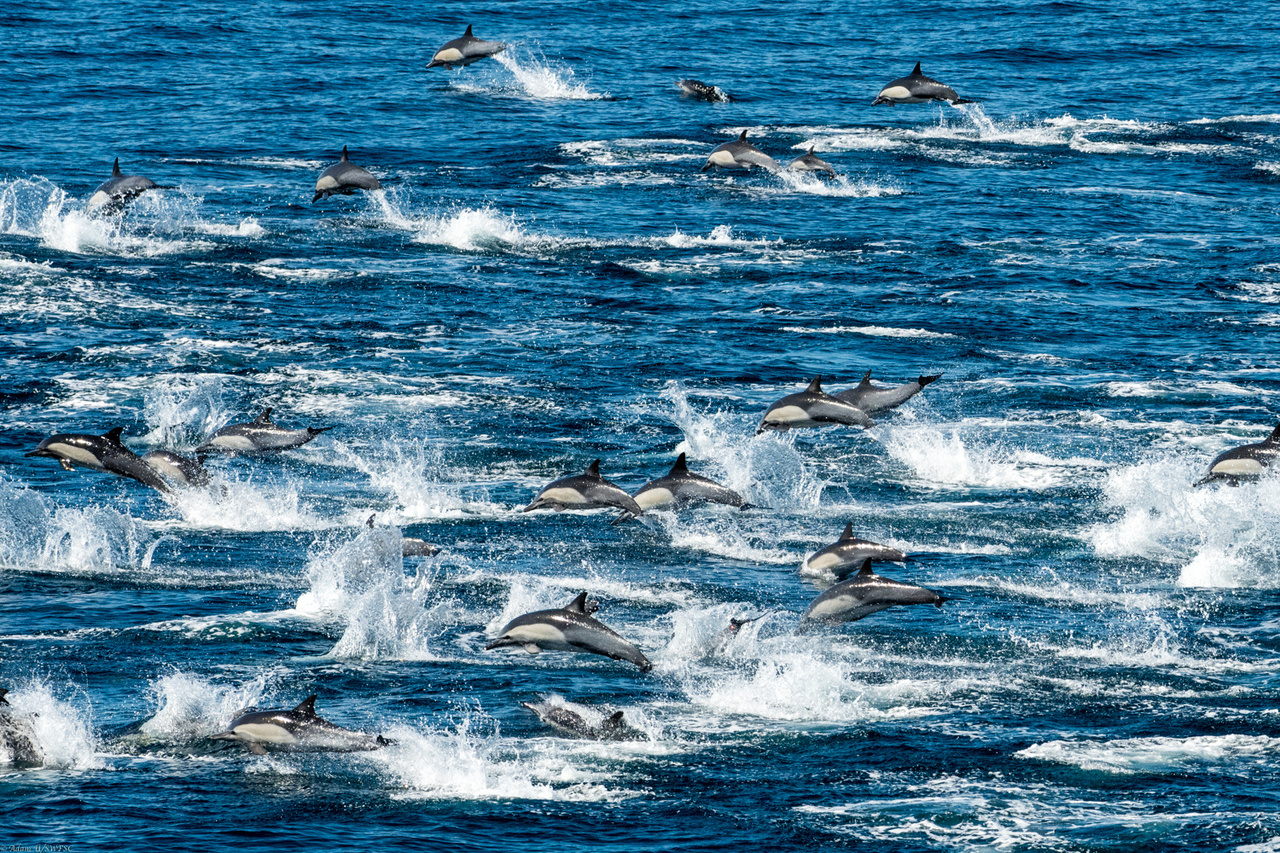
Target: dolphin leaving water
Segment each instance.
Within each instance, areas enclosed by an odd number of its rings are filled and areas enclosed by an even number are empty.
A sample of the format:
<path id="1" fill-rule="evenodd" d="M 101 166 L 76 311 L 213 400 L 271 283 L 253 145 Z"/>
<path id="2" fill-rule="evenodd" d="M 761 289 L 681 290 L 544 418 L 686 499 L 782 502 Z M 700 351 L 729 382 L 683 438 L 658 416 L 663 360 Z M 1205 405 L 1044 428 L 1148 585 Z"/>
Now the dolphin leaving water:
<path id="1" fill-rule="evenodd" d="M 921 375 L 917 380 L 892 387 L 874 385 L 871 381 L 871 371 L 868 370 L 861 382 L 853 388 L 838 392 L 834 396 L 861 409 L 870 415 L 897 407 L 919 393 L 923 388 L 941 378 L 942 374 L 925 376 Z"/>
<path id="2" fill-rule="evenodd" d="M 643 509 L 627 492 L 601 476 L 599 472 L 600 459 L 593 461 L 584 474 L 568 476 L 555 480 L 539 491 L 532 502 L 520 511 L 527 512 L 543 507 L 549 507 L 557 511 L 590 509 L 611 506 L 615 506 L 637 517 L 643 513 Z"/>
<path id="3" fill-rule="evenodd" d="M 272 408 L 267 408 L 251 422 L 227 425 L 216 431 L 207 442 L 196 449 L 198 456 L 212 451 L 231 452 L 275 452 L 300 447 L 333 427 L 289 429 L 278 426 L 271 420 Z"/>
<path id="4" fill-rule="evenodd" d="M 46 457 L 58 460 L 64 470 L 72 471 L 77 463 L 97 471 L 106 472 L 133 479 L 163 492 L 171 491 L 169 484 L 150 464 L 123 445 L 121 439 L 123 427 L 117 427 L 100 436 L 85 434 L 57 434 L 43 440 L 35 450 L 26 453 L 25 457 Z"/>
<path id="5" fill-rule="evenodd" d="M 738 493 L 705 477 L 692 473 L 688 470 L 686 453 L 681 452 L 667 475 L 647 483 L 633 496 L 637 504 L 645 511 L 661 507 L 683 507 L 694 503 L 709 502 L 725 504 L 744 510 L 752 507 Z M 627 513 L 623 513 L 616 521 L 632 517 Z"/>
<path id="6" fill-rule="evenodd" d="M 325 170 L 317 181 L 313 203 L 321 199 L 336 194 L 351 195 L 357 190 L 374 190 L 381 189 L 382 185 L 371 173 L 349 161 L 347 146 L 344 145 L 339 163 L 332 165 Z"/>
<path id="7" fill-rule="evenodd" d="M 472 26 L 468 25 L 464 35 L 458 38 L 448 41 L 437 50 L 427 68 L 442 66 L 451 68 L 465 66 L 505 50 L 506 44 L 501 42 L 481 40 L 473 35 Z"/>
<path id="8" fill-rule="evenodd" d="M 89 211 L 115 212 L 149 189 L 165 189 L 146 177 L 135 175 L 123 175 L 119 165 L 118 156 L 113 165 L 112 177 L 98 186 L 90 198 L 87 205 Z"/>
<path id="9" fill-rule="evenodd" d="M 1227 450 L 1215 457 L 1210 464 L 1208 474 L 1193 485 L 1198 486 L 1217 480 L 1225 480 L 1232 485 L 1238 485 L 1243 480 L 1253 480 L 1259 478 L 1269 467 L 1271 463 L 1280 453 L 1280 424 L 1262 442 L 1240 446 Z"/>
<path id="10" fill-rule="evenodd" d="M 695 79 L 682 79 L 676 82 L 683 96 L 709 102 L 731 102 L 733 98 L 717 86 L 708 84 Z"/>
<path id="11" fill-rule="evenodd" d="M 589 615 L 596 607 L 587 601 L 587 592 L 582 592 L 565 608 L 532 612 L 518 617 L 507 624 L 496 638 L 485 646 L 486 650 L 519 645 L 532 655 L 544 650 L 584 652 L 630 662 L 638 666 L 642 672 L 648 672 L 653 665 L 638 648 Z"/>
<path id="12" fill-rule="evenodd" d="M 216 740 L 238 741 L 246 744 L 251 752 L 258 755 L 267 754 L 266 745 L 294 750 L 339 751 L 358 751 L 371 750 L 391 743 L 380 735 L 373 735 L 344 728 L 319 717 L 314 710 L 316 695 L 311 695 L 295 708 L 245 712 L 232 721 L 227 731 L 211 736 Z"/>
<path id="13" fill-rule="evenodd" d="M 815 598 L 806 611 L 796 631 L 801 632 L 817 624 L 836 624 L 859 620 L 870 614 L 895 606 L 917 604 L 933 604 L 940 607 L 947 599 L 926 588 L 896 581 L 876 575 L 871 569 L 871 559 L 866 559 L 855 577 L 834 585 Z"/>
<path id="14" fill-rule="evenodd" d="M 165 450 L 152 450 L 142 455 L 141 459 L 146 463 L 158 474 L 172 485 L 186 487 L 201 487 L 209 485 L 210 477 L 207 471 L 199 461 Z"/>
<path id="15" fill-rule="evenodd" d="M 546 701 L 536 703 L 522 702 L 522 706 L 535 714 L 544 723 L 566 734 L 592 740 L 607 740 L 611 741 L 640 740 L 646 738 L 643 733 L 626 724 L 623 711 L 619 710 L 607 716 L 597 725 L 592 725 L 579 713 L 565 706 Z"/>
<path id="16" fill-rule="evenodd" d="M 970 101 L 960 98 L 953 89 L 924 75 L 921 70 L 921 66 L 918 61 L 911 74 L 905 77 L 896 79 L 887 84 L 880 92 L 872 105 L 888 104 L 892 105 L 944 100 L 954 104 L 972 103 Z"/>
<path id="17" fill-rule="evenodd" d="M 813 171 L 825 173 L 835 178 L 835 171 L 833 167 L 814 153 L 814 148 L 812 145 L 807 153 L 791 161 L 787 168 L 794 171 Z"/>
<path id="18" fill-rule="evenodd" d="M 789 395 L 774 403 L 766 412 L 757 430 L 757 436 L 767 430 L 783 431 L 795 427 L 808 427 L 829 424 L 845 424 L 868 428 L 875 425 L 869 416 L 859 408 L 822 391 L 820 374 L 814 378 L 805 391 Z"/>
<path id="19" fill-rule="evenodd" d="M 805 568 L 811 571 L 822 572 L 831 571 L 838 580 L 842 580 L 868 560 L 903 562 L 908 559 L 907 555 L 898 549 L 854 537 L 851 522 L 847 525 L 838 541 L 815 552 L 805 563 Z"/>
<path id="20" fill-rule="evenodd" d="M 740 168 L 748 171 L 753 167 L 760 167 L 776 172 L 781 168 L 777 161 L 764 153 L 747 141 L 747 133 L 744 128 L 737 140 L 720 144 L 711 153 L 706 163 L 701 170 L 705 172 L 712 168 Z"/>

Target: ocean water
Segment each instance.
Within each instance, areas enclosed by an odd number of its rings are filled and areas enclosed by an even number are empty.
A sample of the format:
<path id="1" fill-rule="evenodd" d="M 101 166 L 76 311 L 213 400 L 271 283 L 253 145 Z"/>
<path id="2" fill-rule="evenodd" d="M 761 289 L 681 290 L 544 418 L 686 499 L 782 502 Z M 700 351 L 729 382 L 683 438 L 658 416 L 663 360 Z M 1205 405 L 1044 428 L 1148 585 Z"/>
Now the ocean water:
<path id="1" fill-rule="evenodd" d="M 1279 850 L 1280 481 L 1193 488 L 1217 452 L 1267 436 L 1280 410 L 1280 27 L 1264 4 L 1100 2 L 873 4 L 505 3 L 475 9 L 360 3 L 16 3 L 0 9 L 0 152 L 0 683 L 44 750 L 39 768 L 0 758 L 0 845 L 111 848 L 526 850 L 568 845 L 593 850 Z M 281 425 L 333 427 L 304 447 L 275 456 L 211 458 L 214 487 L 164 495 L 130 480 L 23 456 L 51 433 L 123 431 L 129 447 L 190 453 L 216 429 L 271 407 Z M 824 584 L 798 570 L 851 521 L 857 535 L 907 550 L 913 560 L 877 570 L 950 599 L 797 635 L 799 617 Z M 541 486 L 601 458 L 604 475 L 631 491 L 667 471 L 678 452 L 758 508 L 695 507 L 613 526 L 613 511 L 520 513 Z M 854 385 L 867 371 L 887 385 L 941 372 L 942 378 L 868 430 L 842 426 L 754 435 L 768 405 L 820 375 L 830 391 Z M 653 671 L 591 655 L 483 649 L 513 616 L 566 603 L 584 589 L 601 604 L 596 616 L 646 652 Z M 213 739 L 243 707 L 289 708 L 314 692 L 322 717 L 391 740 L 375 752 L 250 752 Z M 741 133 L 783 164 L 813 147 L 838 175 L 700 172 L 711 149 Z M 618 709 L 646 738 L 621 744 L 564 738 L 520 705 L 563 702 L 593 718 Z M 871 107 L 879 88 L 917 63 L 973 103 Z M 115 158 L 164 186 L 110 217 L 85 212 Z M 316 179 L 345 146 L 385 191 L 310 202 Z M 467 27 L 509 49 L 462 70 L 424 69 L 435 49 Z M 688 76 L 720 86 L 737 100 L 715 105 L 681 98 L 675 82 Z M 401 558 L 403 535 L 440 544 L 439 556 Z M 732 617 L 759 617 L 726 644 L 721 633 Z"/>

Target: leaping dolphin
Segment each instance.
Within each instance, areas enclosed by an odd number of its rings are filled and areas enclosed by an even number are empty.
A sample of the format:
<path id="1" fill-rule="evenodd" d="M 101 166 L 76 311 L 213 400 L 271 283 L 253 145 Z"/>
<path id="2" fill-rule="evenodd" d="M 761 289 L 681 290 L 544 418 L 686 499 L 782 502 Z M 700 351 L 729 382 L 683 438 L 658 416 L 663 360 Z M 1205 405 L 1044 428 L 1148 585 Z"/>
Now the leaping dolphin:
<path id="1" fill-rule="evenodd" d="M 267 408 L 251 422 L 227 425 L 216 431 L 207 442 L 196 449 L 196 454 L 201 455 L 214 451 L 237 453 L 268 452 L 281 451 L 302 446 L 333 427 L 289 429 L 278 426 L 271 419 L 272 408 Z"/>
<path id="2" fill-rule="evenodd" d="M 362 751 L 375 749 L 391 743 L 381 736 L 346 729 L 317 716 L 314 707 L 317 696 L 312 694 L 295 708 L 245 712 L 232 721 L 227 731 L 211 736 L 216 740 L 238 741 L 246 744 L 251 753 L 265 755 L 267 745 L 294 750 L 339 751 Z"/>
<path id="3" fill-rule="evenodd" d="M 445 66 L 450 68 L 465 66 L 505 50 L 506 44 L 501 42 L 481 40 L 473 35 L 472 26 L 468 25 L 464 35 L 458 38 L 448 41 L 437 50 L 427 68 Z"/>
<path id="4" fill-rule="evenodd" d="M 601 476 L 599 472 L 600 459 L 593 461 L 584 474 L 567 476 L 553 481 L 538 492 L 533 501 L 520 511 L 527 512 L 543 507 L 549 507 L 557 511 L 590 509 L 614 506 L 636 516 L 643 514 L 643 509 L 627 492 Z"/>
<path id="5" fill-rule="evenodd" d="M 760 167 L 776 172 L 781 168 L 777 162 L 747 141 L 747 133 L 744 128 L 737 140 L 721 144 L 712 151 L 706 163 L 701 170 L 705 172 L 712 168 L 740 168 L 748 171 L 753 167 Z"/>
<path id="6" fill-rule="evenodd" d="M 818 572 L 831 572 L 841 581 L 867 560 L 902 562 L 908 560 L 907 555 L 898 549 L 854 537 L 851 522 L 846 527 L 838 541 L 817 551 L 806 561 L 805 566 L 808 570 Z"/>
<path id="7" fill-rule="evenodd" d="M 836 624 L 858 620 L 893 606 L 917 604 L 933 604 L 940 607 L 947 599 L 926 588 L 896 581 L 874 574 L 871 568 L 871 559 L 866 559 L 855 577 L 834 585 L 815 598 L 806 611 L 796 631 L 801 632 L 817 624 Z"/>
<path id="8" fill-rule="evenodd" d="M 807 153 L 791 161 L 787 168 L 794 171 L 812 171 L 825 173 L 835 178 L 835 171 L 833 167 L 814 153 L 814 149 L 812 145 Z"/>
<path id="9" fill-rule="evenodd" d="M 64 470 L 71 471 L 76 463 L 97 471 L 111 473 L 132 479 L 166 493 L 171 491 L 169 484 L 150 464 L 123 445 L 121 439 L 123 427 L 117 427 L 100 436 L 85 434 L 57 434 L 42 440 L 35 450 L 26 453 L 25 457 L 46 457 L 58 460 Z"/>
<path id="10" fill-rule="evenodd" d="M 861 382 L 853 388 L 838 392 L 834 396 L 839 399 L 856 406 L 871 415 L 894 408 L 904 403 L 920 392 L 923 388 L 941 378 L 942 374 L 919 376 L 917 380 L 897 386 L 876 386 L 871 381 L 871 371 L 868 370 Z"/>
<path id="11" fill-rule="evenodd" d="M 587 602 L 587 592 L 582 592 L 565 608 L 532 612 L 518 617 L 507 624 L 496 638 L 485 646 L 486 650 L 518 645 L 533 655 L 543 650 L 584 652 L 630 662 L 638 666 L 642 672 L 648 672 L 653 666 L 639 649 L 588 614 L 596 608 Z"/>
<path id="12" fill-rule="evenodd" d="M 313 203 L 321 199 L 336 194 L 351 195 L 357 190 L 374 190 L 381 189 L 382 185 L 373 175 L 363 168 L 354 164 L 349 161 L 347 146 L 344 145 L 340 161 L 326 169 L 317 181 Z"/>
<path id="13" fill-rule="evenodd" d="M 695 79 L 682 79 L 676 82 L 683 96 L 709 102 L 729 102 L 733 100 L 731 96 L 717 86 L 708 84 Z"/>
<path id="14" fill-rule="evenodd" d="M 1217 480 L 1225 480 L 1232 485 L 1238 485 L 1241 481 L 1258 479 L 1269 467 L 1271 463 L 1280 453 L 1280 424 L 1261 442 L 1232 448 L 1216 456 L 1210 464 L 1208 474 L 1193 485 L 1198 486 Z"/>
<path id="15" fill-rule="evenodd" d="M 921 64 L 917 62 L 911 74 L 907 76 L 893 80 L 882 89 L 872 105 L 888 104 L 892 105 L 914 103 L 921 103 L 938 100 L 944 100 L 954 104 L 972 103 L 971 101 L 960 98 L 954 89 L 924 75 L 921 70 Z"/>
<path id="16" fill-rule="evenodd" d="M 565 706 L 546 701 L 536 703 L 522 702 L 522 706 L 535 714 L 544 723 L 566 734 L 587 739 L 617 741 L 644 739 L 644 734 L 625 723 L 623 711 L 619 710 L 607 716 L 597 725 L 592 725 L 579 713 Z"/>
<path id="17" fill-rule="evenodd" d="M 757 430 L 757 436 L 767 430 L 783 431 L 795 427 L 808 427 L 829 424 L 845 424 L 868 428 L 875 425 L 869 416 L 859 408 L 822 391 L 820 374 L 814 378 L 805 391 L 789 395 L 774 403 L 766 412 Z"/>
<path id="18" fill-rule="evenodd" d="M 738 493 L 705 477 L 692 473 L 688 470 L 686 453 L 681 452 L 668 474 L 646 484 L 633 496 L 637 504 L 645 511 L 661 507 L 682 507 L 697 503 L 708 502 L 719 503 L 745 510 L 752 507 Z M 627 512 L 618 517 L 618 521 L 631 517 Z"/>
<path id="19" fill-rule="evenodd" d="M 120 168 L 118 156 L 114 163 L 111 178 L 99 185 L 89 199 L 87 206 L 89 211 L 115 212 L 121 209 L 144 192 L 153 189 L 166 189 L 148 178 L 137 175 L 124 175 Z"/>
<path id="20" fill-rule="evenodd" d="M 163 478 L 173 485 L 184 487 L 201 487 L 209 485 L 210 477 L 207 471 L 199 461 L 165 450 L 152 450 L 142 455 L 141 459 Z"/>

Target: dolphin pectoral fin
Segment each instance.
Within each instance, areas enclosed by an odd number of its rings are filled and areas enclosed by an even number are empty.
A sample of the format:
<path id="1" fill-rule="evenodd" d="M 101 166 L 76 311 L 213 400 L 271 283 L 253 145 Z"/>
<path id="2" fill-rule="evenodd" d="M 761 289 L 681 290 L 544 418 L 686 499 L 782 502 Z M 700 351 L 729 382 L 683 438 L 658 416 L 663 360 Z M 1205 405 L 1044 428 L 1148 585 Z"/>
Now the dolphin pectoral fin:
<path id="1" fill-rule="evenodd" d="M 540 654 L 541 648 L 535 643 L 525 643 L 521 646 L 526 652 L 532 655 Z"/>
<path id="2" fill-rule="evenodd" d="M 251 742 L 247 744 L 249 752 L 254 755 L 264 756 L 267 755 L 267 751 L 264 746 L 256 742 Z"/>
<path id="3" fill-rule="evenodd" d="M 64 459 L 59 459 L 59 462 L 62 468 L 67 471 L 73 471 L 74 469 L 73 465 L 68 460 Z"/>

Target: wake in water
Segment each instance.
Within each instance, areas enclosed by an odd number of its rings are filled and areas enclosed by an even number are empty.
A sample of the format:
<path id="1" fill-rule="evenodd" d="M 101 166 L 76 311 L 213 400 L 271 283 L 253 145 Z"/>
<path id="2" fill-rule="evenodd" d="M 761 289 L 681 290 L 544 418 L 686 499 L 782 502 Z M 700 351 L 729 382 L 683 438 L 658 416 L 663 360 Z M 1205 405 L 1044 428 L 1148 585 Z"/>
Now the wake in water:
<path id="1" fill-rule="evenodd" d="M 562 64 L 548 60 L 534 49 L 517 44 L 493 56 L 494 60 L 509 72 L 514 79 L 514 84 L 497 82 L 493 75 L 479 76 L 474 69 L 456 73 L 450 84 L 464 92 L 494 96 L 519 97 L 535 100 L 608 100 L 612 95 L 591 91 L 587 84 L 577 81 L 573 70 Z"/>

